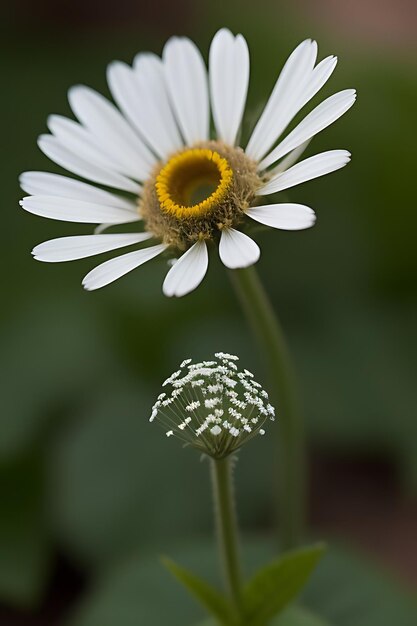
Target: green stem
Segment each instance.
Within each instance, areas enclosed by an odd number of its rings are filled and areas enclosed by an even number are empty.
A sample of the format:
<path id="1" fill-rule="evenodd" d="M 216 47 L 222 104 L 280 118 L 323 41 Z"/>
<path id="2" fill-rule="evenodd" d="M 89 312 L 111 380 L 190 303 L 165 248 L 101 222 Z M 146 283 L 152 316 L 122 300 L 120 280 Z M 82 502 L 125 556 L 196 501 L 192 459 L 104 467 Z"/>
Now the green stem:
<path id="1" fill-rule="evenodd" d="M 218 539 L 224 574 L 225 582 L 237 615 L 242 618 L 243 605 L 242 600 L 242 584 L 240 560 L 238 541 L 238 534 L 232 477 L 232 466 L 233 460 L 231 456 L 221 459 L 211 459 L 212 476 L 214 500 L 216 512 Z"/>
<path id="2" fill-rule="evenodd" d="M 279 458 L 280 470 L 279 508 L 282 546 L 286 549 L 296 546 L 301 542 L 304 529 L 306 509 L 306 463 L 304 427 L 297 399 L 293 370 L 284 334 L 265 291 L 253 266 L 245 269 L 231 271 L 231 278 L 239 299 L 256 338 L 261 352 L 266 362 L 272 385 L 271 389 L 276 403 L 278 422 L 280 426 L 280 438 L 281 446 Z"/>

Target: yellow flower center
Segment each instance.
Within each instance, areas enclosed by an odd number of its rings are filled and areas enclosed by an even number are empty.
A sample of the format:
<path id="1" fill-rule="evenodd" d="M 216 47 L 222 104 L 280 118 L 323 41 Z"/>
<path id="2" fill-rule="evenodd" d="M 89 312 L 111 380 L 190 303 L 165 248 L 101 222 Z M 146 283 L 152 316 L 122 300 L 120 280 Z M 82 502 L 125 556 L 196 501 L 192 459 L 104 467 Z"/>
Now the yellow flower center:
<path id="1" fill-rule="evenodd" d="M 157 195 L 162 211 L 175 217 L 181 219 L 200 217 L 206 215 L 215 209 L 226 197 L 233 178 L 233 172 L 227 160 L 214 150 L 203 148 L 194 148 L 173 156 L 160 171 L 156 178 L 155 185 Z"/>
<path id="2" fill-rule="evenodd" d="M 245 217 L 246 210 L 256 201 L 255 193 L 262 181 L 257 173 L 257 163 L 248 158 L 241 148 L 229 146 L 220 141 L 209 140 L 184 149 L 180 152 L 173 154 L 167 162 L 158 164 L 150 177 L 144 183 L 138 206 L 138 211 L 144 222 L 145 229 L 168 245 L 175 247 L 179 251 L 187 250 L 192 244 L 199 240 L 213 240 L 224 227 L 236 227 Z"/>

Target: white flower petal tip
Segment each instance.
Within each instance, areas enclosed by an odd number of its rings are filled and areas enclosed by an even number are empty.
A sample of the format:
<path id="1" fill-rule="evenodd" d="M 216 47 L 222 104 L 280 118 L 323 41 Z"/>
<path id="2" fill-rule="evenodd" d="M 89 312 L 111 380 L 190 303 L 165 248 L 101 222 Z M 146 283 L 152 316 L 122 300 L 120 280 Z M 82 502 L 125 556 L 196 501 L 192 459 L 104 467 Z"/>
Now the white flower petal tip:
<path id="1" fill-rule="evenodd" d="M 284 203 L 282 204 L 268 205 L 255 207 L 250 209 L 246 212 L 249 217 L 258 222 L 270 227 L 285 230 L 293 231 L 306 229 L 312 227 L 316 220 L 316 216 L 313 210 L 309 207 L 301 204 Z"/>
<path id="2" fill-rule="evenodd" d="M 38 245 L 32 250 L 32 254 L 36 260 L 50 263 L 70 261 L 92 256 L 124 247 L 139 243 L 151 238 L 150 233 L 137 233 L 133 234 L 103 234 L 87 235 L 64 237 L 47 241 Z"/>
<path id="3" fill-rule="evenodd" d="M 260 249 L 254 240 L 245 234 L 232 228 L 228 228 L 223 230 L 220 238 L 219 251 L 220 258 L 224 265 L 230 269 L 237 269 L 247 267 L 256 263 L 260 256 Z"/>
<path id="4" fill-rule="evenodd" d="M 162 244 L 125 254 L 105 262 L 96 267 L 85 276 L 82 282 L 83 287 L 88 291 L 92 291 L 103 287 L 118 279 L 150 260 L 159 255 L 165 250 L 167 246 L 163 244 Z"/>
<path id="5" fill-rule="evenodd" d="M 255 127 L 246 149 L 247 154 L 255 160 L 260 160 L 271 147 L 282 133 L 293 118 L 304 105 L 324 84 L 326 77 L 325 73 L 321 81 L 317 79 L 317 75 L 313 69 L 317 56 L 317 42 L 307 39 L 297 46 L 286 62 L 277 80 L 273 90 L 262 114 Z"/>
<path id="6" fill-rule="evenodd" d="M 196 142 L 207 140 L 209 135 L 209 101 L 207 71 L 201 53 L 193 42 L 186 38 L 172 37 L 165 45 L 163 52 L 164 75 L 171 103 L 182 134 L 187 143 L 191 145 Z"/>
<path id="7" fill-rule="evenodd" d="M 196 243 L 176 261 L 167 274 L 163 284 L 163 293 L 169 297 L 181 297 L 193 291 L 202 281 L 207 271 L 208 265 L 208 253 L 206 244 L 203 240 Z"/>
<path id="8" fill-rule="evenodd" d="M 334 150 L 324 152 L 308 158 L 279 173 L 274 176 L 264 185 L 257 191 L 257 195 L 267 195 L 281 191 L 335 171 L 345 166 L 351 160 L 351 154 L 345 150 Z"/>
<path id="9" fill-rule="evenodd" d="M 325 100 L 314 109 L 291 131 L 287 137 L 262 160 L 259 165 L 260 171 L 265 169 L 312 137 L 320 132 L 333 123 L 349 110 L 356 100 L 356 90 L 352 89 L 346 89 L 331 96 Z"/>
<path id="10" fill-rule="evenodd" d="M 211 44 L 209 56 L 209 76 L 212 110 L 218 138 L 234 146 L 243 115 L 248 90 L 250 66 L 248 45 L 242 35 L 235 36 L 227 29 L 223 28 L 216 33 Z"/>

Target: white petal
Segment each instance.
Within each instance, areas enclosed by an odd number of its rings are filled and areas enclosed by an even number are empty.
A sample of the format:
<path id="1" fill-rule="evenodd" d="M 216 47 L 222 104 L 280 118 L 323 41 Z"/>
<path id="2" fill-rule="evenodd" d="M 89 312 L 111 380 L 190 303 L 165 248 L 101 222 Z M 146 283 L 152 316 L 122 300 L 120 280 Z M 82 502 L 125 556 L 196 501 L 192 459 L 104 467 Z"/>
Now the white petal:
<path id="1" fill-rule="evenodd" d="M 153 143 L 158 146 L 158 153 L 165 157 L 183 147 L 183 141 L 171 106 L 165 79 L 163 62 L 158 56 L 151 54 L 137 54 L 134 60 L 134 67 L 143 98 L 144 107 L 141 113 L 143 118 L 149 121 L 145 124 L 149 135 L 152 122 L 152 132 L 159 133 L 153 139 Z"/>
<path id="2" fill-rule="evenodd" d="M 47 123 L 48 127 L 52 134 L 57 137 L 61 144 L 74 154 L 76 154 L 91 164 L 110 169 L 124 175 L 128 175 L 134 178 L 133 172 L 126 171 L 111 155 L 107 155 L 103 149 L 97 142 L 93 134 L 87 129 L 80 124 L 72 120 L 59 115 L 49 115 Z"/>
<path id="3" fill-rule="evenodd" d="M 76 86 L 69 90 L 68 97 L 72 110 L 79 120 L 91 131 L 95 138 L 106 154 L 111 155 L 112 159 L 116 160 L 124 170 L 124 173 L 144 181 L 148 176 L 156 162 L 155 157 L 120 113 L 115 106 L 100 94 L 85 86 Z"/>
<path id="4" fill-rule="evenodd" d="M 266 195 L 278 192 L 302 183 L 309 180 L 325 175 L 343 167 L 350 161 L 350 153 L 345 150 L 335 150 L 324 152 L 308 158 L 293 166 L 283 172 L 278 174 L 271 179 L 261 188 L 257 191 L 257 195 Z"/>
<path id="5" fill-rule="evenodd" d="M 97 183 L 138 194 L 141 189 L 139 184 L 120 174 L 110 169 L 98 166 L 90 163 L 61 144 L 61 143 L 56 137 L 49 135 L 41 135 L 38 140 L 38 144 L 43 153 L 56 163 L 71 172 L 79 176 Z"/>
<path id="6" fill-rule="evenodd" d="M 246 213 L 250 217 L 258 222 L 271 227 L 286 230 L 301 230 L 311 227 L 315 222 L 315 214 L 312 209 L 304 205 L 296 204 L 284 204 L 267 205 L 250 208 Z"/>
<path id="7" fill-rule="evenodd" d="M 329 79 L 333 72 L 337 64 L 338 58 L 332 55 L 322 60 L 314 69 L 311 74 L 308 82 L 305 88 L 301 94 L 297 112 L 320 90 Z"/>
<path id="8" fill-rule="evenodd" d="M 37 260 L 45 262 L 59 262 L 75 260 L 92 256 L 141 242 L 153 237 L 148 233 L 135 233 L 133 234 L 100 234 L 63 237 L 47 241 L 36 246 L 32 251 L 33 256 Z"/>
<path id="9" fill-rule="evenodd" d="M 112 226 L 112 224 L 100 223 L 102 224 L 99 224 L 94 228 L 93 233 L 96 235 L 104 233 L 106 230 Z"/>
<path id="10" fill-rule="evenodd" d="M 171 268 L 167 274 L 163 286 L 163 291 L 166 296 L 170 297 L 175 296 L 180 297 L 187 294 L 196 288 L 202 281 L 206 273 L 208 265 L 208 256 L 206 242 L 200 241 L 195 244 L 181 256 Z"/>
<path id="11" fill-rule="evenodd" d="M 183 144 L 169 103 L 169 99 L 164 80 L 162 62 L 155 54 L 141 54 L 135 58 L 135 70 L 120 62 L 113 62 L 108 68 L 108 81 L 113 97 L 125 115 L 152 149 L 163 159 L 173 152 L 179 150 Z"/>
<path id="12" fill-rule="evenodd" d="M 85 276 L 82 283 L 86 290 L 94 290 L 105 286 L 121 277 L 160 254 L 165 250 L 167 246 L 163 244 L 150 247 L 129 253 L 107 261 L 96 267 Z"/>
<path id="13" fill-rule="evenodd" d="M 340 117 L 354 104 L 356 97 L 356 92 L 352 89 L 348 89 L 337 93 L 329 97 L 319 105 L 300 122 L 296 127 L 259 165 L 259 169 L 264 169 L 275 162 L 289 152 L 315 135 L 334 122 Z"/>
<path id="14" fill-rule="evenodd" d="M 252 239 L 242 232 L 229 228 L 222 231 L 219 247 L 219 254 L 222 261 L 225 266 L 231 269 L 244 268 L 256 263 L 260 256 L 260 251 L 259 247 Z"/>
<path id="15" fill-rule="evenodd" d="M 25 192 L 32 195 L 39 195 L 56 196 L 96 203 L 104 204 L 110 206 L 134 210 L 135 206 L 134 202 L 120 196 L 110 193 L 95 186 L 61 175 L 44 172 L 31 171 L 22 173 L 19 180 L 20 185 Z"/>
<path id="16" fill-rule="evenodd" d="M 20 204 L 26 211 L 39 216 L 64 221 L 84 223 L 100 224 L 98 223 L 119 224 L 133 222 L 138 220 L 138 214 L 133 210 L 129 210 L 95 203 L 55 196 L 30 196 L 22 199 Z"/>
<path id="17" fill-rule="evenodd" d="M 317 54 L 317 43 L 310 40 L 305 40 L 294 50 L 283 67 L 270 97 L 249 141 L 246 151 L 249 156 L 256 160 L 260 160 L 282 132 L 296 113 L 301 94 L 310 80 Z"/>
<path id="18" fill-rule="evenodd" d="M 209 132 L 209 104 L 207 78 L 207 73 L 203 59 L 198 49 L 192 41 L 186 38 L 179 38 L 173 37 L 166 44 L 163 51 L 164 73 L 170 99 L 179 125 L 184 138 L 189 145 L 199 141 L 207 140 Z"/>
<path id="19" fill-rule="evenodd" d="M 218 138 L 233 146 L 241 123 L 246 101 L 249 79 L 250 64 L 249 59 L 249 53 L 246 41 L 240 34 L 234 37 L 228 29 L 222 28 L 214 37 L 210 48 L 209 59 L 209 74 L 212 110 Z"/>
<path id="20" fill-rule="evenodd" d="M 311 140 L 308 140 L 302 144 L 292 151 L 283 159 L 273 169 L 269 170 L 269 175 L 274 175 L 282 172 L 290 168 L 294 164 L 307 148 Z"/>

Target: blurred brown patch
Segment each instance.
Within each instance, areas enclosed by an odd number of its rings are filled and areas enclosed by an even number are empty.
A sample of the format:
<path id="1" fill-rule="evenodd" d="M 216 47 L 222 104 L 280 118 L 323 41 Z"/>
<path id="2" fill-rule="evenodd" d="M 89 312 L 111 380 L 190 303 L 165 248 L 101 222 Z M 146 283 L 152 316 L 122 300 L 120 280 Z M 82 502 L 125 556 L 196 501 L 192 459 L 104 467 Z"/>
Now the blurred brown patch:
<path id="1" fill-rule="evenodd" d="M 129 28 L 140 27 L 141 31 L 145 28 L 166 35 L 176 31 L 183 32 L 187 29 L 187 25 L 193 22 L 197 8 L 195 3 L 190 0 L 177 0 L 173 3 L 166 0 L 158 0 L 158 2 L 150 2 L 146 0 L 119 0 L 115 3 L 109 0 L 75 0 L 59 2 L 52 0 L 15 0 L 9 7 L 13 12 L 15 18 L 23 28 L 27 27 L 34 28 L 38 25 L 43 28 L 55 27 L 59 32 L 71 29 Z"/>
<path id="2" fill-rule="evenodd" d="M 298 10 L 302 11 L 324 28 L 335 34 L 339 33 L 362 40 L 365 45 L 379 44 L 391 46 L 397 48 L 416 48 L 417 38 L 417 3 L 413 0 L 350 0 L 350 2 L 336 2 L 332 0 L 297 0 Z"/>
<path id="3" fill-rule="evenodd" d="M 314 456 L 312 467 L 311 516 L 313 527 L 325 536 L 330 535 L 340 538 L 356 546 L 375 559 L 385 568 L 394 570 L 406 582 L 412 585 L 417 584 L 417 503 L 415 499 L 410 499 L 401 493 L 393 467 L 382 458 L 331 457 L 327 453 Z"/>

